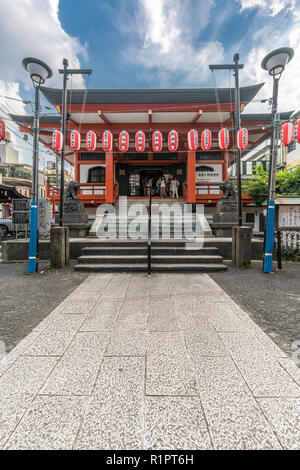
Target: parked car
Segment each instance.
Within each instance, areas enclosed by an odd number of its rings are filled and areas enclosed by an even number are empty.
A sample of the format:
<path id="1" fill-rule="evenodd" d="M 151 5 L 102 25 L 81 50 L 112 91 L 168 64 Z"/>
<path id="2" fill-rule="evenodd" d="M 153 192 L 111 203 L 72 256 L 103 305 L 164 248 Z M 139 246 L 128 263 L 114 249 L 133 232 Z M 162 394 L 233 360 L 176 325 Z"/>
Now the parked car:
<path id="1" fill-rule="evenodd" d="M 14 233 L 15 231 L 14 225 L 12 219 L 12 217 L 8 217 L 10 218 L 2 219 L 0 217 L 0 237 L 2 237 L 7 235 L 10 233 Z"/>

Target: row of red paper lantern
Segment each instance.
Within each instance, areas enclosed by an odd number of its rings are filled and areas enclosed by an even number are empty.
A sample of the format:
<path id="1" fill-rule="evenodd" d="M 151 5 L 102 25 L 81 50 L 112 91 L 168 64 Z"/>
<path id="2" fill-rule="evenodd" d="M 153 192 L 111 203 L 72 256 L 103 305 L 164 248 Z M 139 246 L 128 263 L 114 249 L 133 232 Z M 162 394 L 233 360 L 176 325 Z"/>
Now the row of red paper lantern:
<path id="1" fill-rule="evenodd" d="M 298 119 L 295 124 L 291 122 L 287 122 L 282 125 L 281 138 L 283 145 L 287 146 L 291 144 L 294 139 L 296 143 L 300 143 L 300 119 Z M 218 140 L 220 149 L 224 150 L 228 149 L 230 143 L 229 130 L 224 128 L 219 131 Z M 212 135 L 211 130 L 207 129 L 202 131 L 201 136 L 201 148 L 205 151 L 210 150 L 212 143 Z M 199 146 L 198 130 L 193 129 L 188 132 L 188 144 L 189 150 L 196 151 Z M 168 150 L 174 152 L 178 150 L 179 139 L 177 130 L 171 130 L 168 135 Z M 237 138 L 237 147 L 242 150 L 248 146 L 248 129 L 242 128 L 238 131 Z M 70 134 L 70 148 L 74 151 L 80 151 L 81 136 L 78 130 L 73 130 Z M 152 136 L 152 147 L 155 152 L 160 152 L 163 147 L 163 139 L 161 131 L 155 131 Z M 138 131 L 135 136 L 135 146 L 137 151 L 142 152 L 145 150 L 146 142 L 146 137 L 144 131 Z M 86 133 L 86 147 L 88 151 L 96 151 L 97 135 L 93 130 Z M 113 134 L 109 131 L 103 132 L 102 145 L 104 151 L 112 151 L 113 147 Z M 119 151 L 126 152 L 129 148 L 129 135 L 127 131 L 122 131 L 119 135 Z M 53 133 L 52 140 L 52 146 L 57 151 L 62 151 L 63 139 L 62 132 L 57 130 Z M 0 141 L 5 140 L 5 122 L 0 119 Z"/>
<path id="2" fill-rule="evenodd" d="M 225 150 L 229 148 L 230 142 L 230 135 L 228 129 L 224 128 L 219 131 L 218 140 L 220 149 Z M 199 147 L 199 138 L 197 130 L 193 129 L 188 132 L 188 149 L 195 152 Z M 212 143 L 212 132 L 208 129 L 201 132 L 201 146 L 202 150 L 207 151 L 211 149 Z M 144 152 L 146 147 L 146 135 L 142 130 L 135 133 L 135 147 L 138 152 Z M 162 151 L 163 147 L 163 137 L 161 131 L 155 131 L 152 135 L 152 145 L 153 151 L 158 152 Z M 113 150 L 113 134 L 109 131 L 104 131 L 102 138 L 102 145 L 103 151 L 108 152 Z M 97 134 L 93 131 L 88 131 L 86 135 L 86 149 L 91 152 L 96 150 L 97 140 Z M 168 149 L 173 152 L 177 151 L 179 140 L 178 132 L 173 130 L 168 133 Z M 242 150 L 248 146 L 248 130 L 242 127 L 238 132 L 237 146 Z M 79 151 L 81 138 L 79 131 L 73 130 L 70 134 L 70 148 L 74 151 Z M 126 152 L 129 148 L 129 133 L 124 130 L 119 135 L 119 151 Z M 55 131 L 53 134 L 52 145 L 55 150 L 59 151 L 62 149 L 63 139 L 61 131 Z"/>

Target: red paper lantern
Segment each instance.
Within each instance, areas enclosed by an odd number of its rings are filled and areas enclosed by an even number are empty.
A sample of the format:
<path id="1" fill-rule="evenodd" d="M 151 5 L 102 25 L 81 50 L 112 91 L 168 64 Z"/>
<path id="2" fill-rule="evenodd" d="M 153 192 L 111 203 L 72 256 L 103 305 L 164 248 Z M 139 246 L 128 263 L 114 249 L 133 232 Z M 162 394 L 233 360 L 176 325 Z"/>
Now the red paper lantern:
<path id="1" fill-rule="evenodd" d="M 294 139 L 296 143 L 300 143 L 300 119 L 298 119 L 295 124 L 294 131 Z"/>
<path id="2" fill-rule="evenodd" d="M 284 146 L 288 146 L 292 143 L 294 136 L 294 126 L 292 122 L 287 122 L 283 124 L 282 129 L 282 134 L 281 136 L 282 142 Z"/>
<path id="3" fill-rule="evenodd" d="M 152 136 L 152 145 L 153 151 L 158 152 L 162 151 L 163 143 L 162 133 L 159 131 L 155 131 Z"/>
<path id="4" fill-rule="evenodd" d="M 111 152 L 113 148 L 113 134 L 109 131 L 104 131 L 103 135 L 102 136 L 102 145 L 103 151 L 107 152 Z"/>
<path id="5" fill-rule="evenodd" d="M 97 140 L 97 136 L 95 132 L 93 131 L 88 131 L 86 135 L 86 149 L 91 152 L 96 150 Z"/>
<path id="6" fill-rule="evenodd" d="M 171 130 L 168 135 L 168 147 L 169 151 L 173 152 L 177 151 L 178 147 L 179 140 L 178 137 L 178 132 L 175 130 Z"/>
<path id="7" fill-rule="evenodd" d="M 145 149 L 146 140 L 145 135 L 143 131 L 138 131 L 135 136 L 135 142 L 136 150 L 139 152 L 143 152 Z"/>
<path id="8" fill-rule="evenodd" d="M 125 152 L 128 151 L 129 145 L 129 135 L 127 131 L 121 131 L 119 135 L 119 149 L 121 152 Z"/>
<path id="9" fill-rule="evenodd" d="M 5 138 L 5 123 L 2 119 L 0 122 L 1 122 L 0 131 L 0 141 L 3 141 Z"/>
<path id="10" fill-rule="evenodd" d="M 198 148 L 198 134 L 197 130 L 193 129 L 188 132 L 188 146 L 189 150 L 194 151 L 196 151 Z"/>
<path id="11" fill-rule="evenodd" d="M 70 134 L 70 148 L 74 151 L 78 151 L 80 150 L 81 136 L 78 130 L 72 130 Z"/>
<path id="12" fill-rule="evenodd" d="M 52 147 L 57 151 L 61 151 L 63 146 L 63 135 L 61 131 L 56 130 L 56 131 L 53 132 L 52 139 Z"/>
<path id="13" fill-rule="evenodd" d="M 228 149 L 230 142 L 229 132 L 227 128 L 224 128 L 220 130 L 218 136 L 219 143 L 219 147 L 223 150 Z"/>
<path id="14" fill-rule="evenodd" d="M 208 129 L 206 129 L 202 132 L 201 137 L 201 146 L 204 151 L 210 150 L 212 141 L 212 135 L 210 130 Z"/>
<path id="15" fill-rule="evenodd" d="M 240 128 L 237 134 L 237 145 L 240 150 L 244 150 L 248 145 L 248 130 L 245 128 Z"/>

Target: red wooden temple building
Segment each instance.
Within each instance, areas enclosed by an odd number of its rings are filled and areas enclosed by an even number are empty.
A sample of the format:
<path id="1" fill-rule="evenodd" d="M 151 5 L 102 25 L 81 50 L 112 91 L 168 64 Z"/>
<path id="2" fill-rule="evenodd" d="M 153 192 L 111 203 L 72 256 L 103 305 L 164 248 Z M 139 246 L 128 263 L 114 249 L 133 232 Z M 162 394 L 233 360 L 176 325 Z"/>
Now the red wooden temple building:
<path id="1" fill-rule="evenodd" d="M 234 89 L 217 89 L 210 89 L 159 89 L 137 90 L 69 90 L 67 98 L 67 131 L 78 130 L 81 136 L 81 147 L 79 152 L 72 151 L 67 137 L 66 159 L 74 168 L 74 179 L 80 183 L 79 196 L 85 205 L 90 216 L 94 215 L 98 205 L 104 203 L 115 203 L 120 195 L 135 198 L 145 197 L 145 186 L 147 179 L 173 175 L 179 180 L 179 197 L 183 198 L 189 203 L 203 203 L 210 214 L 221 196 L 219 184 L 228 178 L 228 165 L 234 163 L 236 146 L 234 112 Z M 248 129 L 249 141 L 246 153 L 265 140 L 270 133 L 271 114 L 245 114 L 244 109 L 254 98 L 263 85 L 259 84 L 241 88 L 241 126 Z M 51 147 L 53 131 L 61 129 L 62 90 L 42 87 L 42 92 L 47 99 L 57 110 L 58 116 L 42 116 L 40 120 L 40 140 L 46 147 Z M 190 129 L 197 129 L 199 136 L 204 129 L 210 129 L 212 133 L 212 145 L 209 151 L 203 151 L 200 144 L 196 152 L 188 149 L 187 135 Z M 24 133 L 32 133 L 32 116 L 11 116 Z M 230 147 L 226 150 L 221 150 L 218 141 L 218 133 L 221 128 L 228 128 L 230 135 Z M 156 129 L 162 133 L 163 144 L 161 152 L 153 152 L 151 136 Z M 113 134 L 113 151 L 103 152 L 102 135 L 107 129 Z M 118 144 L 120 132 L 126 130 L 129 134 L 130 140 L 128 152 L 120 152 Z M 177 130 L 179 139 L 178 150 L 170 152 L 168 148 L 168 133 L 172 130 Z M 140 152 L 136 151 L 135 142 L 135 133 L 142 130 L 146 137 L 145 151 Z M 86 149 L 86 133 L 93 130 L 97 136 L 96 150 L 91 152 Z M 58 205 L 59 193 L 48 185 L 48 196 Z M 243 195 L 244 203 L 250 202 L 248 197 Z"/>

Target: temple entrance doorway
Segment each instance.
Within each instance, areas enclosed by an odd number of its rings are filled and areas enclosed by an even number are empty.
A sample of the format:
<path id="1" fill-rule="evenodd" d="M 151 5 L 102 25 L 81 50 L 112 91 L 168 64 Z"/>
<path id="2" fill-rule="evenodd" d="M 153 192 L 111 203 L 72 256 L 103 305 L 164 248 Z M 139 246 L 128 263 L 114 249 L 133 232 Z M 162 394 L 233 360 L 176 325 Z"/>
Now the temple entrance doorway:
<path id="1" fill-rule="evenodd" d="M 162 177 L 164 177 L 166 184 L 166 193 L 167 197 L 171 197 L 170 188 L 170 183 L 173 178 L 177 178 L 179 183 L 178 194 L 181 198 L 183 194 L 183 184 L 186 180 L 186 164 L 161 165 L 154 166 L 148 165 L 135 166 L 118 164 L 120 165 L 116 165 L 116 179 L 119 184 L 119 192 L 120 196 L 135 197 L 148 197 L 151 190 L 152 197 L 160 197 L 160 189 L 159 184 Z"/>

